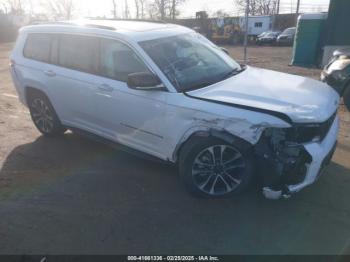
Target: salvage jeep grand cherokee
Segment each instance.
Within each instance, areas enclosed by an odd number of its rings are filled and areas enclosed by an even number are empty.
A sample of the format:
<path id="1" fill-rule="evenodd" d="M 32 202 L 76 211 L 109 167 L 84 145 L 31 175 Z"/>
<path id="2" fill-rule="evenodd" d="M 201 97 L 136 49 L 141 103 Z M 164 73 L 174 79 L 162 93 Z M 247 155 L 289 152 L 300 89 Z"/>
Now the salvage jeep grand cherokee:
<path id="1" fill-rule="evenodd" d="M 233 60 L 222 50 L 202 36 L 185 27 L 163 23 L 132 21 L 91 20 L 82 22 L 66 22 L 29 26 L 22 29 L 11 56 L 11 72 L 20 100 L 29 107 L 31 117 L 39 131 L 48 136 L 64 133 L 67 129 L 82 130 L 109 141 L 117 143 L 167 161 L 177 163 L 184 182 L 190 191 L 201 196 L 217 197 L 240 193 L 249 185 L 254 175 L 262 177 L 264 195 L 269 198 L 287 197 L 315 181 L 324 165 L 330 161 L 335 148 L 339 124 L 337 113 L 339 97 L 335 91 L 324 83 L 301 77 L 240 65 Z"/>

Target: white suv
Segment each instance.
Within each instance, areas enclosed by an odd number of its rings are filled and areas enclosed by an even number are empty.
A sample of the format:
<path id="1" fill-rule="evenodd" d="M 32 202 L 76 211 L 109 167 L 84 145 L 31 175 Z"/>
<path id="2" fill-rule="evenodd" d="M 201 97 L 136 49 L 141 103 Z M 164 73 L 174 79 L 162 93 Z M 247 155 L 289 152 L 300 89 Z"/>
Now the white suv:
<path id="1" fill-rule="evenodd" d="M 199 34 L 185 27 L 162 23 L 133 21 L 90 20 L 75 22 L 65 22 L 24 27 L 21 31 L 11 57 L 11 69 L 13 80 L 21 101 L 28 106 L 35 126 L 45 135 L 63 134 L 67 129 L 80 130 L 104 139 L 179 165 L 179 172 L 189 190 L 199 196 L 219 197 L 242 192 L 256 174 L 262 178 L 264 195 L 269 198 L 287 197 L 315 181 L 324 165 L 330 161 L 335 148 L 339 124 L 337 113 L 339 97 L 335 91 L 321 82 L 297 76 L 240 65 L 229 57 L 224 51 Z"/>

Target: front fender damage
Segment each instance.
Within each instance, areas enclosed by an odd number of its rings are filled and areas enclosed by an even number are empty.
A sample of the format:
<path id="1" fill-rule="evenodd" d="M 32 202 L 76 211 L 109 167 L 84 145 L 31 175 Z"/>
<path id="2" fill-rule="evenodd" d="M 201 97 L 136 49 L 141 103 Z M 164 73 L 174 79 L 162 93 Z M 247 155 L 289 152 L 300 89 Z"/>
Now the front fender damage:
<path id="1" fill-rule="evenodd" d="M 261 135 L 265 129 L 272 126 L 271 124 L 264 122 L 257 124 L 253 124 L 245 119 L 235 118 L 222 119 L 220 118 L 207 119 L 197 118 L 192 118 L 199 130 L 204 131 L 214 130 L 217 131 L 223 131 L 240 138 L 244 140 L 253 145 L 259 141 Z M 281 125 L 281 127 L 285 127 L 285 125 Z"/>
<path id="2" fill-rule="evenodd" d="M 291 126 L 285 123 L 276 124 L 276 122 L 271 124 L 266 121 L 262 121 L 259 123 L 252 124 L 245 119 L 237 118 L 229 118 L 225 119 L 219 118 L 205 118 L 196 116 L 191 119 L 194 124 L 190 130 L 182 137 L 180 144 L 185 143 L 192 135 L 201 136 L 212 136 L 220 138 L 229 143 L 234 143 L 237 137 L 241 141 L 246 142 L 247 148 L 251 149 L 255 157 L 256 170 L 263 183 L 263 192 L 264 196 L 270 199 L 278 199 L 282 197 L 289 197 L 291 193 L 288 186 L 298 184 L 305 180 L 308 165 L 312 162 L 312 158 L 308 152 L 301 143 L 293 142 L 289 142 L 284 131 Z"/>

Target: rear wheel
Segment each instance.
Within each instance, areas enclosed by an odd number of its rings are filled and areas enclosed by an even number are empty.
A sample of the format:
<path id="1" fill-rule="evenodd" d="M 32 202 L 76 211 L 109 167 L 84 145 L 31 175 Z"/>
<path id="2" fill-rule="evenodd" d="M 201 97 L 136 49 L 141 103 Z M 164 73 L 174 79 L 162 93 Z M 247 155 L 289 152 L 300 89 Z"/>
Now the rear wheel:
<path id="1" fill-rule="evenodd" d="M 31 117 L 34 123 L 37 128 L 42 134 L 50 136 L 63 134 L 66 130 L 62 125 L 58 118 L 56 113 L 49 100 L 44 94 L 39 91 L 34 91 L 36 92 L 31 92 L 29 96 L 28 103 L 29 108 Z"/>
<path id="2" fill-rule="evenodd" d="M 180 156 L 180 174 L 190 192 L 198 196 L 215 198 L 227 196 L 240 193 L 249 185 L 253 175 L 253 163 L 252 154 L 248 152 L 238 144 L 234 145 L 229 144 L 219 139 L 213 138 L 197 138 L 185 145 Z"/>

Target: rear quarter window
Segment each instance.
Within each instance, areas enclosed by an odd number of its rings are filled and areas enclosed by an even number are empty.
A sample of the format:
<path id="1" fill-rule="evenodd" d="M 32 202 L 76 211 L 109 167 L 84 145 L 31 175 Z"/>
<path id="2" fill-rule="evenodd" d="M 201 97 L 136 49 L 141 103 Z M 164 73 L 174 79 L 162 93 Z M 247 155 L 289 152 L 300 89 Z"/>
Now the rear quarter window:
<path id="1" fill-rule="evenodd" d="M 36 34 L 29 34 L 26 41 L 24 48 L 23 55 L 27 58 L 32 59 L 43 62 L 49 62 L 50 58 L 50 56 L 51 36 L 47 34 L 40 34 L 34 33 Z"/>

